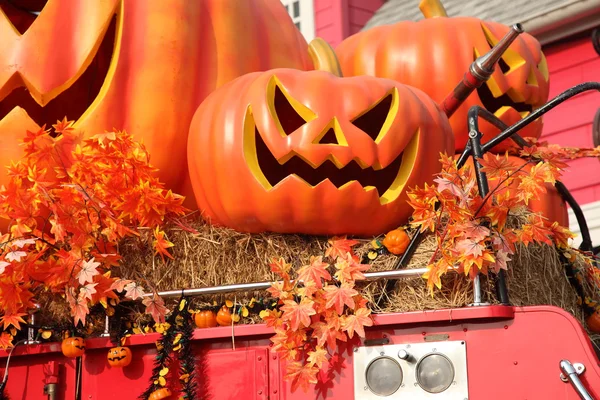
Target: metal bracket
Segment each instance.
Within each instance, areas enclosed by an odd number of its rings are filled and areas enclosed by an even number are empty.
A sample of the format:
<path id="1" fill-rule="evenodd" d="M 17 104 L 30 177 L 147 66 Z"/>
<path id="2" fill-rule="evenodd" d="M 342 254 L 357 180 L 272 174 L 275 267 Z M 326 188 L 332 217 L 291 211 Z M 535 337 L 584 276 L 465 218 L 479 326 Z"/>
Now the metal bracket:
<path id="1" fill-rule="evenodd" d="M 581 363 L 575 363 L 571 365 L 574 369 L 578 376 L 584 373 L 585 371 L 585 366 Z M 561 373 L 560 375 L 560 379 L 564 382 L 566 383 L 569 382 L 569 378 L 566 377 L 564 373 Z"/>

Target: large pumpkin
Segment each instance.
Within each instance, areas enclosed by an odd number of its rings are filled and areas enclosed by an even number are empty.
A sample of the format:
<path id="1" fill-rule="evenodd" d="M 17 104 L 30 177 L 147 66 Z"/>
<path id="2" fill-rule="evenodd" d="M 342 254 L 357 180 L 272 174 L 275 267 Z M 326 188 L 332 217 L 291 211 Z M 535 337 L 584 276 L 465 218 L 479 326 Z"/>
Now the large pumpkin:
<path id="1" fill-rule="evenodd" d="M 268 72 L 248 74 L 215 91 L 200 106 L 192 121 L 188 143 L 190 175 L 199 208 L 212 223 L 248 232 L 272 231 L 286 233 L 372 235 L 382 233 L 406 221 L 413 211 L 407 203 L 406 189 L 433 179 L 433 175 L 440 171 L 439 152 L 453 152 L 454 144 L 448 120 L 433 101 L 421 91 L 391 80 L 369 77 L 342 78 L 323 71 L 302 71 L 287 69 L 277 69 Z"/>
<path id="2" fill-rule="evenodd" d="M 312 69 L 306 43 L 279 0 L 240 1 L 236 0 L 49 0 L 40 14 L 24 34 L 18 32 L 5 14 L 0 13 L 0 119 L 16 107 L 24 108 L 38 124 L 54 123 L 65 115 L 88 135 L 115 128 L 128 130 L 137 140 L 143 140 L 151 155 L 151 163 L 160 169 L 160 179 L 177 192 L 186 178 L 186 138 L 192 116 L 203 99 L 217 87 L 245 73 L 279 67 Z M 20 0 L 12 0 L 14 4 L 19 5 Z"/>
<path id="3" fill-rule="evenodd" d="M 546 192 L 539 197 L 531 199 L 528 203 L 528 207 L 535 212 L 539 212 L 551 222 L 557 222 L 562 226 L 569 227 L 569 222 L 567 205 L 553 184 L 545 183 Z M 509 161 L 514 165 L 519 167 L 525 164 L 527 160 L 514 156 L 509 156 Z M 490 190 L 496 188 L 499 183 L 497 179 L 488 179 Z M 508 189 L 514 193 L 519 189 L 517 184 L 513 182 Z M 529 164 L 523 168 L 523 172 L 529 172 L 534 164 Z M 469 158 L 466 164 L 473 170 L 473 163 L 472 158 Z M 500 195 L 503 194 L 506 188 L 495 192 Z M 457 154 L 456 158 L 460 157 Z"/>
<path id="4" fill-rule="evenodd" d="M 375 27 L 347 38 L 336 49 L 344 75 L 369 75 L 392 79 L 419 88 L 431 96 L 436 102 L 441 103 L 461 80 L 475 58 L 488 52 L 510 29 L 505 25 L 469 17 L 447 17 L 443 8 L 437 0 L 422 0 L 421 8 L 427 18 L 418 22 L 404 21 L 389 25 Z M 549 93 L 549 79 L 546 61 L 539 42 L 526 32 L 516 39 L 500 60 L 490 80 L 470 95 L 450 119 L 456 139 L 456 150 L 463 150 L 468 139 L 467 114 L 470 107 L 478 105 L 493 113 L 508 125 L 512 125 L 547 101 Z M 542 129 L 542 119 L 538 120 L 519 132 L 521 136 L 539 137 Z M 485 142 L 498 133 L 497 129 L 482 120 L 481 127 Z M 508 148 L 508 141 L 493 149 L 499 151 Z"/>

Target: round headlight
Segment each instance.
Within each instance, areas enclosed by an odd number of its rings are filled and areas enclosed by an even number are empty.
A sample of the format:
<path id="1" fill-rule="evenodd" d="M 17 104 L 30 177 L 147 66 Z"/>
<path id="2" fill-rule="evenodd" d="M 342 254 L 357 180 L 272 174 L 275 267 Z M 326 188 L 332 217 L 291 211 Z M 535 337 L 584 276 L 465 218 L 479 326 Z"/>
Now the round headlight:
<path id="1" fill-rule="evenodd" d="M 416 368 L 416 378 L 418 383 L 422 389 L 430 393 L 440 393 L 448 389 L 454 380 L 454 376 L 455 374 L 452 362 L 446 357 L 444 355 L 432 353 L 427 355 L 420 360 Z"/>
<path id="2" fill-rule="evenodd" d="M 369 389 L 375 394 L 381 396 L 389 396 L 396 392 L 401 386 L 403 379 L 403 374 L 400 365 L 393 359 L 389 357 L 379 357 L 371 362 L 366 369 L 366 382 Z"/>

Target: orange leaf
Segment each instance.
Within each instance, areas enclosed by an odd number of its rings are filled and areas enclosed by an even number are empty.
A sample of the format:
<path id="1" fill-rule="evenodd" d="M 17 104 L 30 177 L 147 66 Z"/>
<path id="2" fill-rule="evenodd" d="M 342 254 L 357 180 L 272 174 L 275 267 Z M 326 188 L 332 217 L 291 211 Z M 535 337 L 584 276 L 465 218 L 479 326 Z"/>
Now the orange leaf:
<path id="1" fill-rule="evenodd" d="M 353 254 L 352 247 L 360 242 L 354 240 L 346 239 L 346 236 L 338 237 L 337 236 L 327 241 L 331 245 L 326 249 L 325 256 L 335 259 L 340 256 L 343 257 L 348 253 Z"/>
<path id="2" fill-rule="evenodd" d="M 304 297 L 299 303 L 293 300 L 287 300 L 284 302 L 284 306 L 280 307 L 283 312 L 282 320 L 290 322 L 291 329 L 295 331 L 299 329 L 301 326 L 306 327 L 310 326 L 311 322 L 310 316 L 316 314 L 314 307 L 314 302 L 308 298 Z"/>
<path id="3" fill-rule="evenodd" d="M 294 392 L 296 391 L 298 387 L 302 387 L 304 392 L 308 392 L 309 385 L 318 383 L 317 374 L 319 370 L 317 367 L 307 364 L 303 364 L 299 362 L 292 362 L 287 365 L 285 378 L 292 381 L 291 391 Z"/>
<path id="4" fill-rule="evenodd" d="M 160 254 L 163 261 L 164 261 L 164 255 L 172 259 L 174 257 L 169 253 L 167 249 L 174 246 L 173 243 L 165 239 L 165 233 L 159 230 L 158 225 L 154 231 L 154 235 L 155 239 L 153 243 L 155 250 L 155 255 Z"/>
<path id="5" fill-rule="evenodd" d="M 355 332 L 361 337 L 365 337 L 364 326 L 372 326 L 373 322 L 370 316 L 371 310 L 364 308 L 359 308 L 352 314 L 345 317 L 342 326 L 343 330 L 347 331 L 349 338 L 352 338 Z"/>
<path id="6" fill-rule="evenodd" d="M 352 297 L 359 293 L 347 284 L 342 284 L 342 286 L 340 287 L 332 285 L 325 287 L 325 299 L 327 300 L 326 307 L 329 308 L 334 307 L 337 313 L 341 315 L 343 312 L 344 305 L 346 305 L 352 309 L 356 306 Z"/>
<path id="7" fill-rule="evenodd" d="M 302 267 L 298 270 L 298 278 L 305 282 L 311 282 L 311 281 L 315 283 L 315 287 L 319 289 L 323 287 L 323 283 L 322 279 L 326 280 L 331 280 L 331 276 L 326 269 L 330 264 L 322 262 L 322 256 L 314 257 L 316 256 L 310 256 L 310 264 Z"/>

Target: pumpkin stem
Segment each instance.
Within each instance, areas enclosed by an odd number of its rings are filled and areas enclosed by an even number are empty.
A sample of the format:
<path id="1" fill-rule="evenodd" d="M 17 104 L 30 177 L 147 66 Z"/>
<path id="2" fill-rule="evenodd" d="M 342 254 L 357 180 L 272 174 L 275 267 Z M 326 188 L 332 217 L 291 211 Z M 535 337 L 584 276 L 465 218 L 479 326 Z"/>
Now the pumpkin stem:
<path id="1" fill-rule="evenodd" d="M 310 42 L 308 51 L 316 70 L 327 71 L 339 77 L 343 77 L 341 67 L 338 59 L 331 45 L 321 38 L 316 38 Z"/>
<path id="2" fill-rule="evenodd" d="M 448 15 L 441 1 L 442 0 L 422 0 L 419 5 L 419 9 L 420 9 L 425 18 L 447 17 Z"/>

